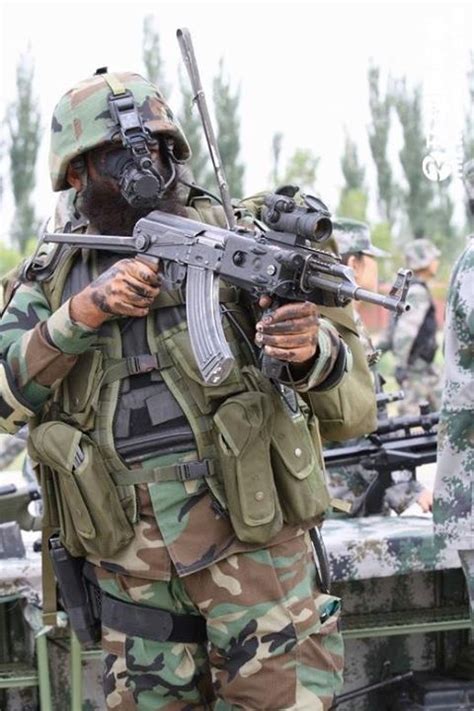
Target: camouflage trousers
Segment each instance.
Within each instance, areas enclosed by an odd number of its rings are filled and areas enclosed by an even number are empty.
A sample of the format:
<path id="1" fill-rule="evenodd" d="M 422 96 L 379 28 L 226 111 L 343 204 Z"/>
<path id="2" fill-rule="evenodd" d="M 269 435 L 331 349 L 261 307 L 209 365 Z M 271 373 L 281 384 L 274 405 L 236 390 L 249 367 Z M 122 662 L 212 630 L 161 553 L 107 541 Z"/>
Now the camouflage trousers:
<path id="1" fill-rule="evenodd" d="M 297 711 L 326 711 L 342 684 L 343 650 L 338 624 L 340 599 L 318 592 L 310 538 L 306 534 L 265 549 L 237 554 L 183 578 L 174 577 L 169 581 L 150 581 L 97 569 L 97 576 L 103 591 L 123 600 L 139 602 L 178 613 L 201 614 L 206 619 L 208 644 L 158 642 L 126 635 L 104 626 L 102 643 L 105 667 L 103 679 L 108 711 L 189 711 L 193 709 L 222 711 L 286 709 Z"/>
<path id="2" fill-rule="evenodd" d="M 436 411 L 440 409 L 441 391 L 441 384 L 439 372 L 435 366 L 424 363 L 423 365 L 407 369 L 405 376 L 400 384 L 405 396 L 404 399 L 397 403 L 399 416 L 418 415 L 420 402 L 424 401 L 428 402 L 432 411 Z"/>

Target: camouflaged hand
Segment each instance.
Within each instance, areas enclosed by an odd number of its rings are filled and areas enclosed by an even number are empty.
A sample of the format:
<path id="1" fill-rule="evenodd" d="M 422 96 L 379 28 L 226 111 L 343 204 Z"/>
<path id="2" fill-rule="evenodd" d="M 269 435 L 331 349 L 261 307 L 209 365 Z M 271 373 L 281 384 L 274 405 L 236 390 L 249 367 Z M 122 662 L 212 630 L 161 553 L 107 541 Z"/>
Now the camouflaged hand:
<path id="1" fill-rule="evenodd" d="M 219 385 L 233 367 L 234 359 L 224 335 L 218 296 L 218 277 L 247 292 L 256 299 L 264 294 L 279 298 L 280 302 L 305 301 L 324 306 L 345 306 L 352 298 L 374 303 L 396 312 L 404 312 L 407 308 L 404 301 L 411 273 L 401 270 L 390 294 L 386 296 L 358 288 L 351 269 L 341 264 L 338 257 L 311 246 L 316 242 L 323 242 L 330 237 L 332 228 L 328 210 L 318 198 L 306 196 L 304 206 L 297 205 L 291 197 L 275 193 L 265 197 L 266 209 L 263 216 L 269 228 L 262 225 L 256 233 L 238 227 L 233 230 L 212 226 L 176 215 L 154 211 L 137 222 L 131 237 L 97 235 L 45 234 L 44 241 L 115 252 L 134 256 L 146 262 L 160 262 L 165 278 L 176 288 L 186 285 L 187 320 L 194 355 L 204 381 L 209 385 Z"/>

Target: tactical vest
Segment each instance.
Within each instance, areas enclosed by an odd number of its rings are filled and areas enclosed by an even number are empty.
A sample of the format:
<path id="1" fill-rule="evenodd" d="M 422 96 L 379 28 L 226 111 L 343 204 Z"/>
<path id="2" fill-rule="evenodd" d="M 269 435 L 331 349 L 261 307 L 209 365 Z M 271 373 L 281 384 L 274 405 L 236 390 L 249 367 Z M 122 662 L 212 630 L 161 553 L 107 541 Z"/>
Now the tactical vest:
<path id="1" fill-rule="evenodd" d="M 223 285 L 220 291 L 224 331 L 236 363 L 228 377 L 218 387 L 205 384 L 195 362 L 187 330 L 184 298 L 180 290 L 167 290 L 165 286 L 146 319 L 119 319 L 106 322 L 98 332 L 95 347 L 80 355 L 75 366 L 61 383 L 30 436 L 30 454 L 41 463 L 49 528 L 59 527 L 63 542 L 73 556 L 98 555 L 109 558 L 133 538 L 133 525 L 138 518 L 135 484 L 202 479 L 219 505 L 228 511 L 237 537 L 248 543 L 265 543 L 276 535 L 285 521 L 292 524 L 313 523 L 330 504 L 324 476 L 318 425 L 302 400 L 286 387 L 279 392 L 256 369 L 253 350 L 254 322 L 237 289 Z M 44 286 L 53 311 L 107 267 L 108 258 L 92 252 L 66 251 L 51 280 Z M 198 210 L 197 219 L 210 223 L 213 215 Z M 189 216 L 196 219 L 196 210 L 189 209 Z M 147 466 L 148 457 L 153 457 L 153 466 Z"/>
<path id="2" fill-rule="evenodd" d="M 426 291 L 429 297 L 430 303 L 429 307 L 419 331 L 413 343 L 408 360 L 409 365 L 413 364 L 417 358 L 420 358 L 430 365 L 434 360 L 437 348 L 436 336 L 437 328 L 436 314 L 434 302 L 432 298 L 431 293 L 427 285 L 424 281 L 414 278 L 412 283 L 420 284 Z"/>

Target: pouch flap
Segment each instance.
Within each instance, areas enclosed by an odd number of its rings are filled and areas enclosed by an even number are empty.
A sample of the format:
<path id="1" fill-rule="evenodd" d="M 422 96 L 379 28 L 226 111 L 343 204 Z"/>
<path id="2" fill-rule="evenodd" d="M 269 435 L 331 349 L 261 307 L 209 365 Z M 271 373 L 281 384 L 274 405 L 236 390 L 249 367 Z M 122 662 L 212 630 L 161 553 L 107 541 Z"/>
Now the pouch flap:
<path id="1" fill-rule="evenodd" d="M 46 464 L 55 470 L 68 474 L 72 472 L 74 467 L 74 462 L 81 438 L 84 436 L 82 432 L 61 421 L 50 421 L 42 424 L 35 428 L 29 437 L 28 448 L 28 452 L 34 461 Z"/>

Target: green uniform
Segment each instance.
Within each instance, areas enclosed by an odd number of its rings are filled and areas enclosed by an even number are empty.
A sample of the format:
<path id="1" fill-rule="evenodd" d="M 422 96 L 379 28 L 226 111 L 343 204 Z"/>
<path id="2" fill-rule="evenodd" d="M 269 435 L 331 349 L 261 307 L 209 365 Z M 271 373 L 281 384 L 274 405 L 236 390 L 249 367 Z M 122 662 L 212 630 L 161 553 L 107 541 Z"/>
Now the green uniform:
<path id="1" fill-rule="evenodd" d="M 64 545 L 73 556 L 84 557 L 95 566 L 99 583 L 107 596 L 205 619 L 209 644 L 153 640 L 152 633 L 128 636 L 114 627 L 103 627 L 105 662 L 104 687 L 109 711 L 184 711 L 188 709 L 328 709 L 341 680 L 342 652 L 338 626 L 339 600 L 318 591 L 307 531 L 318 521 L 328 501 L 322 468 L 320 437 L 343 439 L 371 431 L 375 425 L 375 403 L 369 373 L 350 309 L 322 309 L 317 358 L 300 381 L 284 383 L 278 392 L 255 368 L 253 347 L 256 313 L 241 293 L 222 283 L 223 327 L 236 365 L 219 387 L 204 384 L 191 350 L 183 294 L 166 283 L 146 319 L 113 318 L 96 331 L 70 319 L 69 300 L 117 259 L 86 251 L 66 250 L 49 281 L 22 284 L 12 296 L 0 323 L 0 430 L 14 434 L 25 422 L 30 424 L 29 449 L 42 477 L 47 525 L 59 529 Z M 174 158 L 185 161 L 190 151 L 178 123 L 156 88 L 133 74 L 94 76 L 64 96 L 53 117 L 51 163 L 53 189 L 65 190 L 68 163 L 93 147 L 120 140 L 109 111 L 104 111 L 110 91 L 124 97 L 122 81 L 133 93 L 146 127 L 170 139 Z M 223 224 L 223 213 L 203 200 L 188 207 L 187 216 L 211 224 Z"/>

